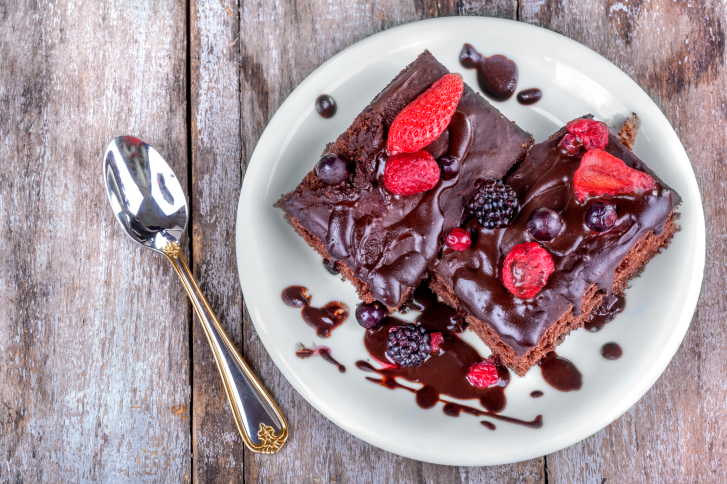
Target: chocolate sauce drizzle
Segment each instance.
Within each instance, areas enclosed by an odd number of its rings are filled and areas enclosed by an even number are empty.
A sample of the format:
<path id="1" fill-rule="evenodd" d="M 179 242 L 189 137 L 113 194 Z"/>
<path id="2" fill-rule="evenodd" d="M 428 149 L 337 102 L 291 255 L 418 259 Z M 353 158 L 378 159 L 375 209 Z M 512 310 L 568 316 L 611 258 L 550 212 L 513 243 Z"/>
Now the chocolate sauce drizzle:
<path id="1" fill-rule="evenodd" d="M 609 342 L 604 345 L 601 349 L 601 355 L 606 359 L 610 360 L 614 360 L 618 359 L 622 356 L 623 352 L 621 348 L 617 343 L 613 342 Z"/>
<path id="2" fill-rule="evenodd" d="M 544 380 L 555 389 L 562 392 L 567 392 L 580 390 L 582 386 L 582 375 L 572 362 L 564 358 L 560 357 L 554 352 L 550 352 L 544 356 L 539 363 Z"/>
<path id="3" fill-rule="evenodd" d="M 531 392 L 530 395 L 532 398 L 538 398 L 542 397 L 544 393 L 541 391 L 538 390 Z"/>
<path id="4" fill-rule="evenodd" d="M 398 388 L 407 390 L 415 394 L 417 404 L 422 408 L 432 408 L 440 401 L 444 403 L 443 412 L 450 416 L 458 416 L 462 412 L 477 416 L 483 416 L 535 428 L 542 427 L 542 416 L 538 416 L 530 422 L 499 415 L 506 405 L 504 390 L 510 379 L 509 371 L 501 366 L 497 366 L 499 381 L 489 388 L 479 388 L 472 386 L 466 378 L 471 366 L 484 360 L 478 352 L 457 335 L 465 329 L 465 324 L 457 311 L 442 303 L 438 302 L 436 297 L 426 285 L 421 285 L 414 294 L 413 307 L 423 312 L 416 320 L 431 332 L 440 332 L 444 338 L 437 354 L 432 354 L 421 366 L 409 368 L 396 366 L 386 356 L 386 346 L 388 335 L 391 329 L 405 323 L 397 318 L 387 317 L 379 327 L 367 331 L 364 338 L 365 345 L 371 356 L 383 367 L 378 369 L 366 361 L 358 361 L 355 366 L 363 371 L 377 373 L 381 378 L 366 377 L 368 380 L 390 389 Z M 464 400 L 478 399 L 484 410 L 469 406 L 443 400 L 442 395 Z M 422 388 L 415 390 L 399 383 L 396 378 L 422 384 Z"/>
<path id="5" fill-rule="evenodd" d="M 520 104 L 525 105 L 531 105 L 539 101 L 542 97 L 542 91 L 537 88 L 530 88 L 532 89 L 521 90 L 517 95 L 517 99 Z"/>
<path id="6" fill-rule="evenodd" d="M 587 330 L 591 332 L 599 332 L 604 326 L 604 325 L 612 320 L 625 309 L 625 297 L 621 294 L 619 295 L 611 295 L 604 297 L 604 300 L 599 308 L 593 312 L 591 318 L 585 322 L 584 327 Z"/>
<path id="7" fill-rule="evenodd" d="M 301 343 L 299 343 L 295 355 L 302 359 L 306 359 L 315 356 L 319 356 L 325 360 L 338 368 L 339 372 L 344 373 L 346 372 L 346 368 L 331 356 L 331 349 L 325 346 L 315 346 L 312 348 L 307 348 Z"/>
<path id="8" fill-rule="evenodd" d="M 496 55 L 489 57 L 483 57 L 471 44 L 465 43 L 460 54 L 460 62 L 463 67 L 468 68 L 473 68 L 477 70 L 478 83 L 483 92 L 496 101 L 504 101 L 510 98 L 516 89 L 518 78 L 518 72 L 517 65 L 513 61 L 502 55 Z"/>
<path id="9" fill-rule="evenodd" d="M 317 335 L 324 338 L 329 337 L 332 331 L 346 320 L 348 316 L 348 310 L 346 305 L 337 301 L 333 301 L 320 308 L 310 306 L 311 297 L 307 293 L 307 288 L 298 285 L 285 288 L 281 295 L 283 302 L 290 307 L 301 308 L 301 314 L 305 322 L 316 330 Z"/>

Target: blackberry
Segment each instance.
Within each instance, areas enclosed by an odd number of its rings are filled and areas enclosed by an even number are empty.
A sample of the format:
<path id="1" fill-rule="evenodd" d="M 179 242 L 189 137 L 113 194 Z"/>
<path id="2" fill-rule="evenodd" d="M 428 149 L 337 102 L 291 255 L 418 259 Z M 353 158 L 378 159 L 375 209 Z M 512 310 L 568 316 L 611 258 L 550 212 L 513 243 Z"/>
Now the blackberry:
<path id="1" fill-rule="evenodd" d="M 466 206 L 466 213 L 468 217 L 475 217 L 482 227 L 489 229 L 506 227 L 511 223 L 518 211 L 518 202 L 517 197 L 513 189 L 509 186 L 496 179 L 491 179 L 487 180 L 478 180 L 475 184 L 475 194 Z"/>
<path id="2" fill-rule="evenodd" d="M 387 344 L 387 355 L 394 361 L 403 367 L 416 367 L 422 364 L 429 356 L 431 349 L 431 337 L 420 324 L 406 323 L 396 328 L 389 334 Z"/>

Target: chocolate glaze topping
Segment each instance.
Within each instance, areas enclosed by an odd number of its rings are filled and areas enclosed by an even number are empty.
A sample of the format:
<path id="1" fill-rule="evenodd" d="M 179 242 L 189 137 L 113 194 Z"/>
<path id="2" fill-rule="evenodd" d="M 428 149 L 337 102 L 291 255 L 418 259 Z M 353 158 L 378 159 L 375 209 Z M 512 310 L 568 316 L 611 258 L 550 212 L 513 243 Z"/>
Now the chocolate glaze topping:
<path id="1" fill-rule="evenodd" d="M 346 368 L 331 356 L 331 352 L 330 348 L 323 346 L 315 346 L 312 348 L 307 348 L 302 344 L 299 343 L 295 355 L 302 359 L 306 359 L 315 356 L 319 356 L 325 360 L 338 368 L 339 372 L 344 373 L 346 372 Z"/>
<path id="2" fill-rule="evenodd" d="M 356 366 L 363 371 L 378 373 L 381 378 L 367 378 L 371 381 L 391 389 L 398 388 L 407 389 L 416 395 L 416 403 L 423 408 L 432 408 L 440 401 L 445 403 L 443 410 L 446 415 L 457 416 L 462 412 L 480 416 L 488 416 L 502 420 L 538 428 L 542 425 L 542 419 L 539 415 L 533 422 L 526 422 L 498 415 L 507 405 L 504 390 L 510 379 L 509 370 L 498 365 L 499 382 L 488 388 L 478 388 L 470 384 L 466 378 L 471 366 L 484 360 L 475 349 L 461 339 L 458 335 L 464 328 L 464 323 L 457 311 L 438 301 L 425 284 L 415 291 L 414 306 L 423 312 L 416 320 L 429 331 L 442 333 L 443 341 L 437 353 L 432 355 L 419 367 L 400 367 L 393 364 L 386 355 L 387 340 L 390 330 L 405 323 L 397 318 L 387 317 L 379 327 L 365 332 L 364 343 L 371 356 L 384 368 L 378 369 L 366 361 L 357 361 Z M 442 400 L 442 394 L 459 399 L 478 399 L 485 410 Z M 424 385 L 421 389 L 415 390 L 399 383 L 397 378 Z"/>
<path id="3" fill-rule="evenodd" d="M 613 342 L 609 342 L 604 345 L 601 349 L 601 355 L 606 359 L 610 360 L 614 360 L 618 359 L 622 356 L 623 352 L 621 348 L 618 344 Z"/>
<path id="4" fill-rule="evenodd" d="M 544 356 L 538 364 L 540 366 L 543 377 L 546 382 L 558 391 L 565 392 L 580 390 L 582 386 L 582 375 L 572 362 L 564 358 L 560 357 L 554 352 L 550 352 Z"/>
<path id="5" fill-rule="evenodd" d="M 537 102 L 541 99 L 542 95 L 542 91 L 537 88 L 530 88 L 532 89 L 521 90 L 517 95 L 517 99 L 520 104 L 527 105 L 531 105 Z"/>
<path id="6" fill-rule="evenodd" d="M 532 147 L 528 160 L 505 180 L 517 193 L 521 208 L 513 223 L 505 229 L 485 230 L 473 219 L 466 226 L 476 237 L 470 250 L 460 251 L 445 250 L 436 274 L 453 289 L 462 307 L 478 319 L 489 323 L 505 343 L 509 344 L 518 355 L 523 355 L 538 344 L 544 332 L 572 307 L 575 316 L 580 315 L 585 292 L 593 284 L 609 298 L 616 268 L 635 243 L 650 230 L 660 233 L 670 212 L 680 201 L 679 196 L 667 186 L 612 134 L 605 150 L 623 161 L 629 166 L 649 173 L 657 183 L 654 192 L 638 195 L 605 196 L 600 199 L 609 200 L 617 206 L 618 218 L 614 227 L 606 233 L 594 233 L 585 224 L 585 213 L 595 197 L 579 203 L 572 187 L 573 175 L 584 152 L 571 156 L 562 152 L 558 144 L 565 133 L 564 128 L 545 142 Z M 552 255 L 555 267 L 544 288 L 531 299 L 520 299 L 509 292 L 502 283 L 500 271 L 505 257 L 516 244 L 533 241 L 538 242 Z M 541 206 L 560 212 L 565 226 L 555 240 L 544 242 L 536 241 L 527 230 L 527 221 L 531 212 Z"/>
<path id="7" fill-rule="evenodd" d="M 318 181 L 314 172 L 310 173 L 296 190 L 281 199 L 282 208 L 297 219 L 311 234 L 324 242 L 329 258 L 345 262 L 358 278 L 366 282 L 373 297 L 390 307 L 398 306 L 407 290 L 414 287 L 436 267 L 443 234 L 459 224 L 464 204 L 472 195 L 472 179 L 502 177 L 514 162 L 522 158 L 532 140 L 527 134 L 503 118 L 501 114 L 466 85 L 455 114 L 447 130 L 427 148 L 436 158 L 447 153 L 460 158 L 461 170 L 458 176 L 450 180 L 441 180 L 431 191 L 409 196 L 399 196 L 391 193 L 384 187 L 382 179 L 387 159 L 386 140 L 388 129 L 397 113 L 448 71 L 426 51 L 386 87 L 352 125 L 327 151 L 336 153 L 348 161 L 355 170 L 340 186 L 327 186 Z"/>
<path id="8" fill-rule="evenodd" d="M 483 92 L 492 98 L 498 101 L 504 101 L 510 98 L 516 89 L 518 78 L 518 72 L 517 65 L 513 61 L 502 55 L 496 55 L 489 57 L 482 56 L 472 45 L 468 43 L 464 45 L 460 55 L 460 62 L 463 67 L 468 68 L 473 68 L 477 70 L 478 83 Z"/>
<path id="9" fill-rule="evenodd" d="M 307 288 L 300 286 L 289 286 L 283 290 L 281 297 L 284 303 L 290 307 L 301 308 L 301 314 L 305 322 L 316 330 L 317 335 L 321 337 L 329 337 L 332 331 L 346 320 L 348 316 L 348 310 L 345 304 L 336 301 L 330 302 L 320 308 L 310 306 L 310 301 L 311 297 L 307 294 Z"/>
<path id="10" fill-rule="evenodd" d="M 589 320 L 585 322 L 584 327 L 587 330 L 591 332 L 599 332 L 604 326 L 604 325 L 614 319 L 618 314 L 624 310 L 625 306 L 625 298 L 622 294 L 616 295 L 612 294 L 605 298 L 600 307 L 594 312 Z"/>

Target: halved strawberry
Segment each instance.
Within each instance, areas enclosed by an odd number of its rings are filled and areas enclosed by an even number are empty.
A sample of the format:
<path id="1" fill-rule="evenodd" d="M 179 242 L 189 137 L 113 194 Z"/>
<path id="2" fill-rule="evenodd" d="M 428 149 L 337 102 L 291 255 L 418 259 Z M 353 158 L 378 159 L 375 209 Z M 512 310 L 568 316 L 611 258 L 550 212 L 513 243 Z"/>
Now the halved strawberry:
<path id="1" fill-rule="evenodd" d="M 461 74 L 449 73 L 432 84 L 428 89 L 409 104 L 396 116 L 389 130 L 387 142 L 387 149 L 390 155 L 401 153 L 411 153 L 421 150 L 437 138 L 447 127 L 455 110 L 463 91 L 463 80 Z"/>
<path id="2" fill-rule="evenodd" d="M 613 195 L 634 193 L 639 194 L 655 189 L 655 183 L 652 177 L 646 173 L 630 168 L 621 160 L 602 150 L 592 149 L 583 156 L 579 167 L 574 174 L 574 185 L 577 198 L 582 201 L 591 196 Z"/>
<path id="3" fill-rule="evenodd" d="M 387 160 L 383 179 L 385 187 L 393 193 L 401 195 L 411 195 L 430 190 L 436 186 L 440 178 L 440 169 L 435 159 L 425 149 L 414 153 L 402 153 L 392 156 Z"/>

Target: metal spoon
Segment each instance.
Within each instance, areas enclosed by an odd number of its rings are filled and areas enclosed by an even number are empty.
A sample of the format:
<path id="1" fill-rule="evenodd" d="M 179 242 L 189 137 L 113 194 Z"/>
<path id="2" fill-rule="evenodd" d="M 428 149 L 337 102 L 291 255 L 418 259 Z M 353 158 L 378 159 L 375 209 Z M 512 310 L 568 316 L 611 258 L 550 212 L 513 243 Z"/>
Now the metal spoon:
<path id="1" fill-rule="evenodd" d="M 127 234 L 137 243 L 165 255 L 179 276 L 202 323 L 224 385 L 238 430 L 246 446 L 254 452 L 269 454 L 277 452 L 289 437 L 287 424 L 279 408 L 235 348 L 201 291 L 182 253 L 180 241 L 186 229 L 188 218 L 186 199 L 178 180 L 169 166 L 156 150 L 141 140 L 128 136 L 121 136 L 114 139 L 106 150 L 103 163 L 104 179 L 110 204 L 117 219 Z"/>

